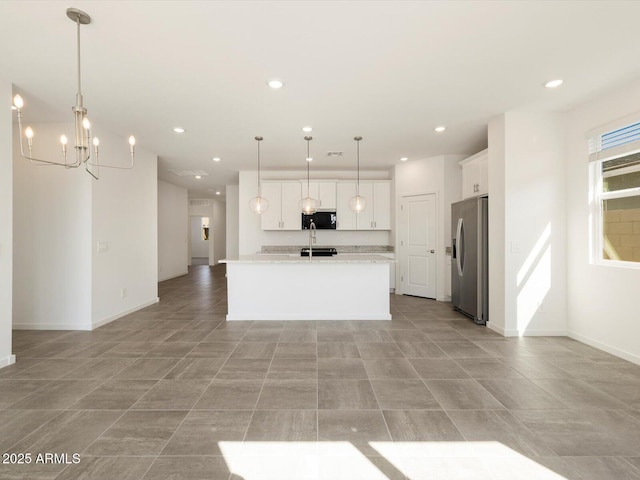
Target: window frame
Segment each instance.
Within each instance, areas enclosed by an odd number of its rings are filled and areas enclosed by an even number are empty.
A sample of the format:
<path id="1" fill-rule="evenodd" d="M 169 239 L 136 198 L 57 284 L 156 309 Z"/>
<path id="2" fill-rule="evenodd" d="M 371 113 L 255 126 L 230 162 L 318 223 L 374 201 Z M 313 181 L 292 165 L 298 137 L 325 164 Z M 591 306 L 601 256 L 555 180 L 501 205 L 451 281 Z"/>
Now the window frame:
<path id="1" fill-rule="evenodd" d="M 604 201 L 621 198 L 640 197 L 640 187 L 636 187 L 608 192 L 603 192 L 603 179 L 612 176 L 613 172 L 602 172 L 604 162 L 640 153 L 640 144 L 633 142 L 623 149 L 613 148 L 609 155 L 606 155 L 607 150 L 600 150 L 593 151 L 593 147 L 590 147 L 590 183 L 592 191 L 591 200 L 591 216 L 593 220 L 591 225 L 592 239 L 592 263 L 598 265 L 640 269 L 640 261 L 617 260 L 604 258 Z M 616 175 L 640 171 L 640 164 L 623 168 L 618 171 Z M 592 138 L 590 142 L 592 146 L 594 141 Z"/>

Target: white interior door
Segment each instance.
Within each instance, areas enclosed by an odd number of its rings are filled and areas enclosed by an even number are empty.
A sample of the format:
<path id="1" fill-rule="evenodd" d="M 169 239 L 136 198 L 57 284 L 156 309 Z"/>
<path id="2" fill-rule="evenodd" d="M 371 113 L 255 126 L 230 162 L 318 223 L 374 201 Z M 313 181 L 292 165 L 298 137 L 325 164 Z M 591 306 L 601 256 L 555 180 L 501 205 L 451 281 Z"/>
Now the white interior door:
<path id="1" fill-rule="evenodd" d="M 403 197 L 401 201 L 400 238 L 401 293 L 429 298 L 436 298 L 436 238 L 436 195 L 432 194 Z"/>

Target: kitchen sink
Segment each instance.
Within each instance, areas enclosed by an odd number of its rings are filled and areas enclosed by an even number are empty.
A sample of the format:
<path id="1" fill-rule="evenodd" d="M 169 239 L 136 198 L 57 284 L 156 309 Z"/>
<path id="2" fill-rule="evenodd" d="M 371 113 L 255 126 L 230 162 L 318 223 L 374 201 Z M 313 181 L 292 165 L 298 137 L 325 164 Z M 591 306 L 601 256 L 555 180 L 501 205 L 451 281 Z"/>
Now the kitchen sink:
<path id="1" fill-rule="evenodd" d="M 326 257 L 336 255 L 338 251 L 333 247 L 320 247 L 312 249 L 312 257 L 321 256 Z M 308 257 L 309 255 L 309 249 L 310 248 L 306 247 L 301 249 L 300 255 Z"/>

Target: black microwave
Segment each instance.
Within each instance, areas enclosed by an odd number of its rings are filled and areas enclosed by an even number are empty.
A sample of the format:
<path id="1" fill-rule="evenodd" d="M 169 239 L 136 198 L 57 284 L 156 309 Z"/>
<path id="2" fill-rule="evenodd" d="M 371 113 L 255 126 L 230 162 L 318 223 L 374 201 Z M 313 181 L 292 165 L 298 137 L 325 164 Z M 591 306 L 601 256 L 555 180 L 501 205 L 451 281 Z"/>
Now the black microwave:
<path id="1" fill-rule="evenodd" d="M 336 229 L 336 221 L 337 219 L 335 211 L 324 211 L 322 212 L 317 212 L 313 214 L 306 214 L 302 213 L 302 229 L 305 230 L 309 229 L 312 220 L 315 225 L 316 229 Z"/>

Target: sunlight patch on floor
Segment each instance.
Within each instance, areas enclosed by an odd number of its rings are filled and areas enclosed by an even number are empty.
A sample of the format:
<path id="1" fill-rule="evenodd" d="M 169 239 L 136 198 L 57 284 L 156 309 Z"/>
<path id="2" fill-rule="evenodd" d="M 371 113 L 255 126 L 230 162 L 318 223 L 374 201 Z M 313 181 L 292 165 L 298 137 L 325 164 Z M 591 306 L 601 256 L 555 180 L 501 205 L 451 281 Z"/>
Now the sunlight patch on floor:
<path id="1" fill-rule="evenodd" d="M 355 479 L 378 480 L 408 478 L 412 480 L 503 480 L 566 480 L 563 476 L 556 473 L 498 442 L 369 442 L 365 455 L 358 446 L 346 441 L 330 442 L 220 442 L 219 445 L 229 469 L 237 480 L 351 480 Z"/>

